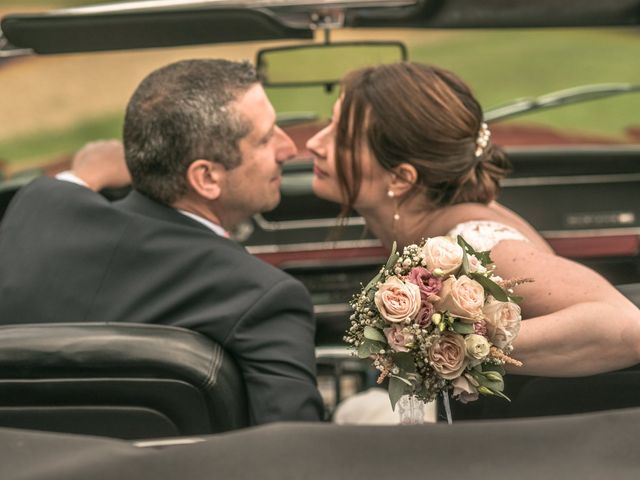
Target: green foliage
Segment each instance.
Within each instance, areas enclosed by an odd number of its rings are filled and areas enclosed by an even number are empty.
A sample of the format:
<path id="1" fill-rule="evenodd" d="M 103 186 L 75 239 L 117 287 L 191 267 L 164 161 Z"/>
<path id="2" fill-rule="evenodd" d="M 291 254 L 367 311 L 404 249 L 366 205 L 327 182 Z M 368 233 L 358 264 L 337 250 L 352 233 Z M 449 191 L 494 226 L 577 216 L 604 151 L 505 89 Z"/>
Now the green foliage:
<path id="1" fill-rule="evenodd" d="M 485 276 L 481 274 L 477 273 L 470 273 L 469 277 L 481 284 L 485 290 L 489 291 L 490 294 L 496 299 L 504 302 L 508 301 L 508 297 L 504 290 L 498 285 L 494 282 Z"/>
<path id="2" fill-rule="evenodd" d="M 16 138 L 9 141 L 0 142 L 0 158 L 10 163 L 21 163 L 27 161 L 36 161 L 40 158 L 49 159 L 75 151 L 87 142 L 98 139 L 121 138 L 123 118 L 121 112 L 94 119 L 86 120 L 77 124 L 73 128 L 61 130 L 43 131 L 36 134 Z"/>
<path id="3" fill-rule="evenodd" d="M 378 341 L 383 343 L 387 343 L 386 339 L 382 333 L 377 329 L 370 326 L 365 326 L 364 329 L 364 337 L 367 339 L 374 341 Z"/>
<path id="4" fill-rule="evenodd" d="M 475 332 L 473 324 L 460 321 L 454 321 L 451 326 L 456 333 L 457 333 L 465 335 L 471 334 Z"/>
<path id="5" fill-rule="evenodd" d="M 386 345 L 380 342 L 366 339 L 359 345 L 357 352 L 358 357 L 362 359 L 368 358 L 372 355 L 378 353 L 385 348 Z"/>
<path id="6" fill-rule="evenodd" d="M 389 380 L 389 389 L 388 389 L 390 401 L 391 401 L 392 409 L 395 410 L 395 407 L 398 401 L 403 395 L 412 393 L 412 387 L 411 383 L 403 379 L 396 376 L 392 376 Z"/>

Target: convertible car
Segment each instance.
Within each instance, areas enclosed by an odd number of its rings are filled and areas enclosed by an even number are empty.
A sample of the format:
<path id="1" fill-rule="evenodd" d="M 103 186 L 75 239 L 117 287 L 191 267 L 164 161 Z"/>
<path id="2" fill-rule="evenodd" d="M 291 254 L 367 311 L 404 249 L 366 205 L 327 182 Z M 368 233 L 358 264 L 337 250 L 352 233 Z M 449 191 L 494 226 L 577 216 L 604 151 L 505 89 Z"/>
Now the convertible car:
<path id="1" fill-rule="evenodd" d="M 500 200 L 538 228 L 557 253 L 593 267 L 640 305 L 640 73 L 634 60 L 640 41 L 640 0 L 499 1 L 449 0 L 257 0 L 153 0 L 96 5 L 54 0 L 28 10 L 9 1 L 0 2 L 0 81 L 4 119 L 0 142 L 0 219 L 16 190 L 38 174 L 53 174 L 67 167 L 71 153 L 86 141 L 118 134 L 126 99 L 139 79 L 152 68 L 186 56 L 253 57 L 283 126 L 298 144 L 298 157 L 285 166 L 280 207 L 241 225 L 233 234 L 252 253 L 299 278 L 312 293 L 317 321 L 319 379 L 329 417 L 339 400 L 369 386 L 371 375 L 361 362 L 345 356 L 340 343 L 350 315 L 348 300 L 379 268 L 388 255 L 355 213 L 337 230 L 339 207 L 315 198 L 311 191 L 312 161 L 304 146 L 307 138 L 326 123 L 342 74 L 357 66 L 410 59 L 441 65 L 458 72 L 477 90 L 496 143 L 506 146 L 514 171 L 504 182 Z M 181 441 L 139 443 L 0 429 L 10 471 L 2 478 L 86 478 L 99 468 L 104 476 L 177 478 L 191 460 L 226 478 L 319 478 L 398 473 L 427 474 L 455 478 L 475 471 L 490 477 L 559 475 L 568 478 L 632 477 L 639 464 L 630 448 L 640 409 L 611 412 L 615 408 L 640 407 L 640 373 L 634 369 L 581 379 L 508 378 L 512 404 L 480 402 L 472 409 L 454 410 L 453 426 L 395 427 L 275 426 L 222 434 L 243 425 L 241 408 L 218 391 L 202 391 L 201 359 L 212 353 L 208 346 L 182 332 L 120 329 L 103 325 L 80 327 L 63 325 L 17 330 L 3 326 L 0 341 L 0 425 L 135 439 L 183 435 Z M 452 446 L 475 432 L 477 427 L 462 420 L 487 419 L 482 445 L 509 445 L 500 465 Z M 155 342 L 169 337 L 180 352 L 194 340 L 193 355 L 170 359 L 156 355 Z M 27 460 L 31 453 L 44 459 L 71 456 L 74 451 L 83 451 L 81 460 L 47 467 Z M 122 360 L 132 341 L 141 341 L 148 347 Z M 237 443 L 256 462 L 244 462 L 233 452 Z M 416 442 L 429 442 L 442 437 L 427 453 L 415 449 Z M 58 361 L 55 354 L 80 344 L 86 346 Z M 233 377 L 233 366 L 220 368 L 220 381 Z M 395 446 L 380 457 L 378 438 Z M 205 473 L 190 464 L 189 476 L 205 479 Z M 98 354 L 108 339 L 117 339 L 110 352 Z M 539 461 L 540 445 L 548 445 L 546 462 Z M 534 417 L 538 420 L 489 420 L 503 417 Z M 104 196 L 118 199 L 125 191 L 105 191 Z M 125 380 L 118 374 L 127 367 L 132 374 Z M 112 396 L 110 383 L 117 384 L 118 395 Z M 262 449 L 273 438 L 279 446 Z M 227 394 L 240 388 L 231 381 Z M 278 459 L 294 455 L 289 464 Z"/>

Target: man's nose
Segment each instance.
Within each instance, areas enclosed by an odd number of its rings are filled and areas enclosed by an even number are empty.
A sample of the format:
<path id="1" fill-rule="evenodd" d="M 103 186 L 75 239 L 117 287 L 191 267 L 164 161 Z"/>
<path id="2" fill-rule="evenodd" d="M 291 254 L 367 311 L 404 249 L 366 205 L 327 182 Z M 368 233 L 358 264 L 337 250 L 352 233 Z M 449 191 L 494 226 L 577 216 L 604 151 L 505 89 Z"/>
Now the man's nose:
<path id="1" fill-rule="evenodd" d="M 288 160 L 294 157 L 298 152 L 298 150 L 294 142 L 280 127 L 276 127 L 276 134 L 278 137 L 278 142 L 276 158 L 278 162 L 283 162 Z"/>

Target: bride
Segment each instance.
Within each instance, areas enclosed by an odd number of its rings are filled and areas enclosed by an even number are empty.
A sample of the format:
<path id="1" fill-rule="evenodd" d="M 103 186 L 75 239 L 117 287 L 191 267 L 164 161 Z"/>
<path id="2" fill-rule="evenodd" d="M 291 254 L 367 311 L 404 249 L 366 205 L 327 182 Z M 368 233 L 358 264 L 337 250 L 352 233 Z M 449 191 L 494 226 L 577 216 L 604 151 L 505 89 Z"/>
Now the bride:
<path id="1" fill-rule="evenodd" d="M 491 249 L 497 274 L 506 279 L 533 278 L 534 282 L 516 286 L 516 293 L 525 299 L 521 306 L 524 321 L 514 346 L 514 355 L 525 364 L 511 373 L 546 376 L 582 376 L 618 369 L 640 363 L 640 311 L 601 276 L 586 267 L 556 255 L 536 230 L 522 218 L 496 201 L 500 181 L 508 173 L 510 165 L 502 150 L 491 142 L 491 134 L 482 117 L 482 109 L 467 85 L 452 73 L 436 67 L 412 63 L 400 63 L 356 70 L 344 78 L 341 96 L 335 104 L 331 123 L 307 142 L 307 147 L 315 155 L 313 189 L 318 196 L 344 205 L 344 213 L 353 208 L 364 218 L 369 229 L 389 248 L 395 240 L 399 247 L 418 242 L 424 237 L 461 234 L 477 251 Z"/>

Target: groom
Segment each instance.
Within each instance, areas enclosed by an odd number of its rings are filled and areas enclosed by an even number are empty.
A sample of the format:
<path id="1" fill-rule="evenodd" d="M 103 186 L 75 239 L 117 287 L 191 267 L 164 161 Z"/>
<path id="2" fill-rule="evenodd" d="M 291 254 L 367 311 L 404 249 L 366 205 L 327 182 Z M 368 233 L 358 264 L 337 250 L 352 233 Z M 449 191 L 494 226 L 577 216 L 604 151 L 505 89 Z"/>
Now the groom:
<path id="1" fill-rule="evenodd" d="M 227 232 L 254 214 L 272 209 L 280 202 L 281 165 L 297 152 L 290 138 L 275 124 L 275 113 L 250 64 L 217 60 L 192 60 L 178 62 L 156 70 L 143 80 L 128 103 L 124 127 L 124 149 L 134 191 L 123 201 L 111 204 L 91 191 L 125 183 L 128 175 L 118 143 L 92 144 L 77 155 L 73 170 L 62 175 L 60 179 L 40 178 L 22 189 L 14 199 L 0 227 L 0 323 L 81 322 L 85 321 L 155 323 L 174 325 L 196 330 L 218 342 L 238 362 L 247 388 L 250 419 L 253 424 L 287 420 L 321 420 L 323 406 L 315 384 L 314 323 L 311 300 L 301 282 L 249 255 L 243 247 L 228 238 Z"/>

